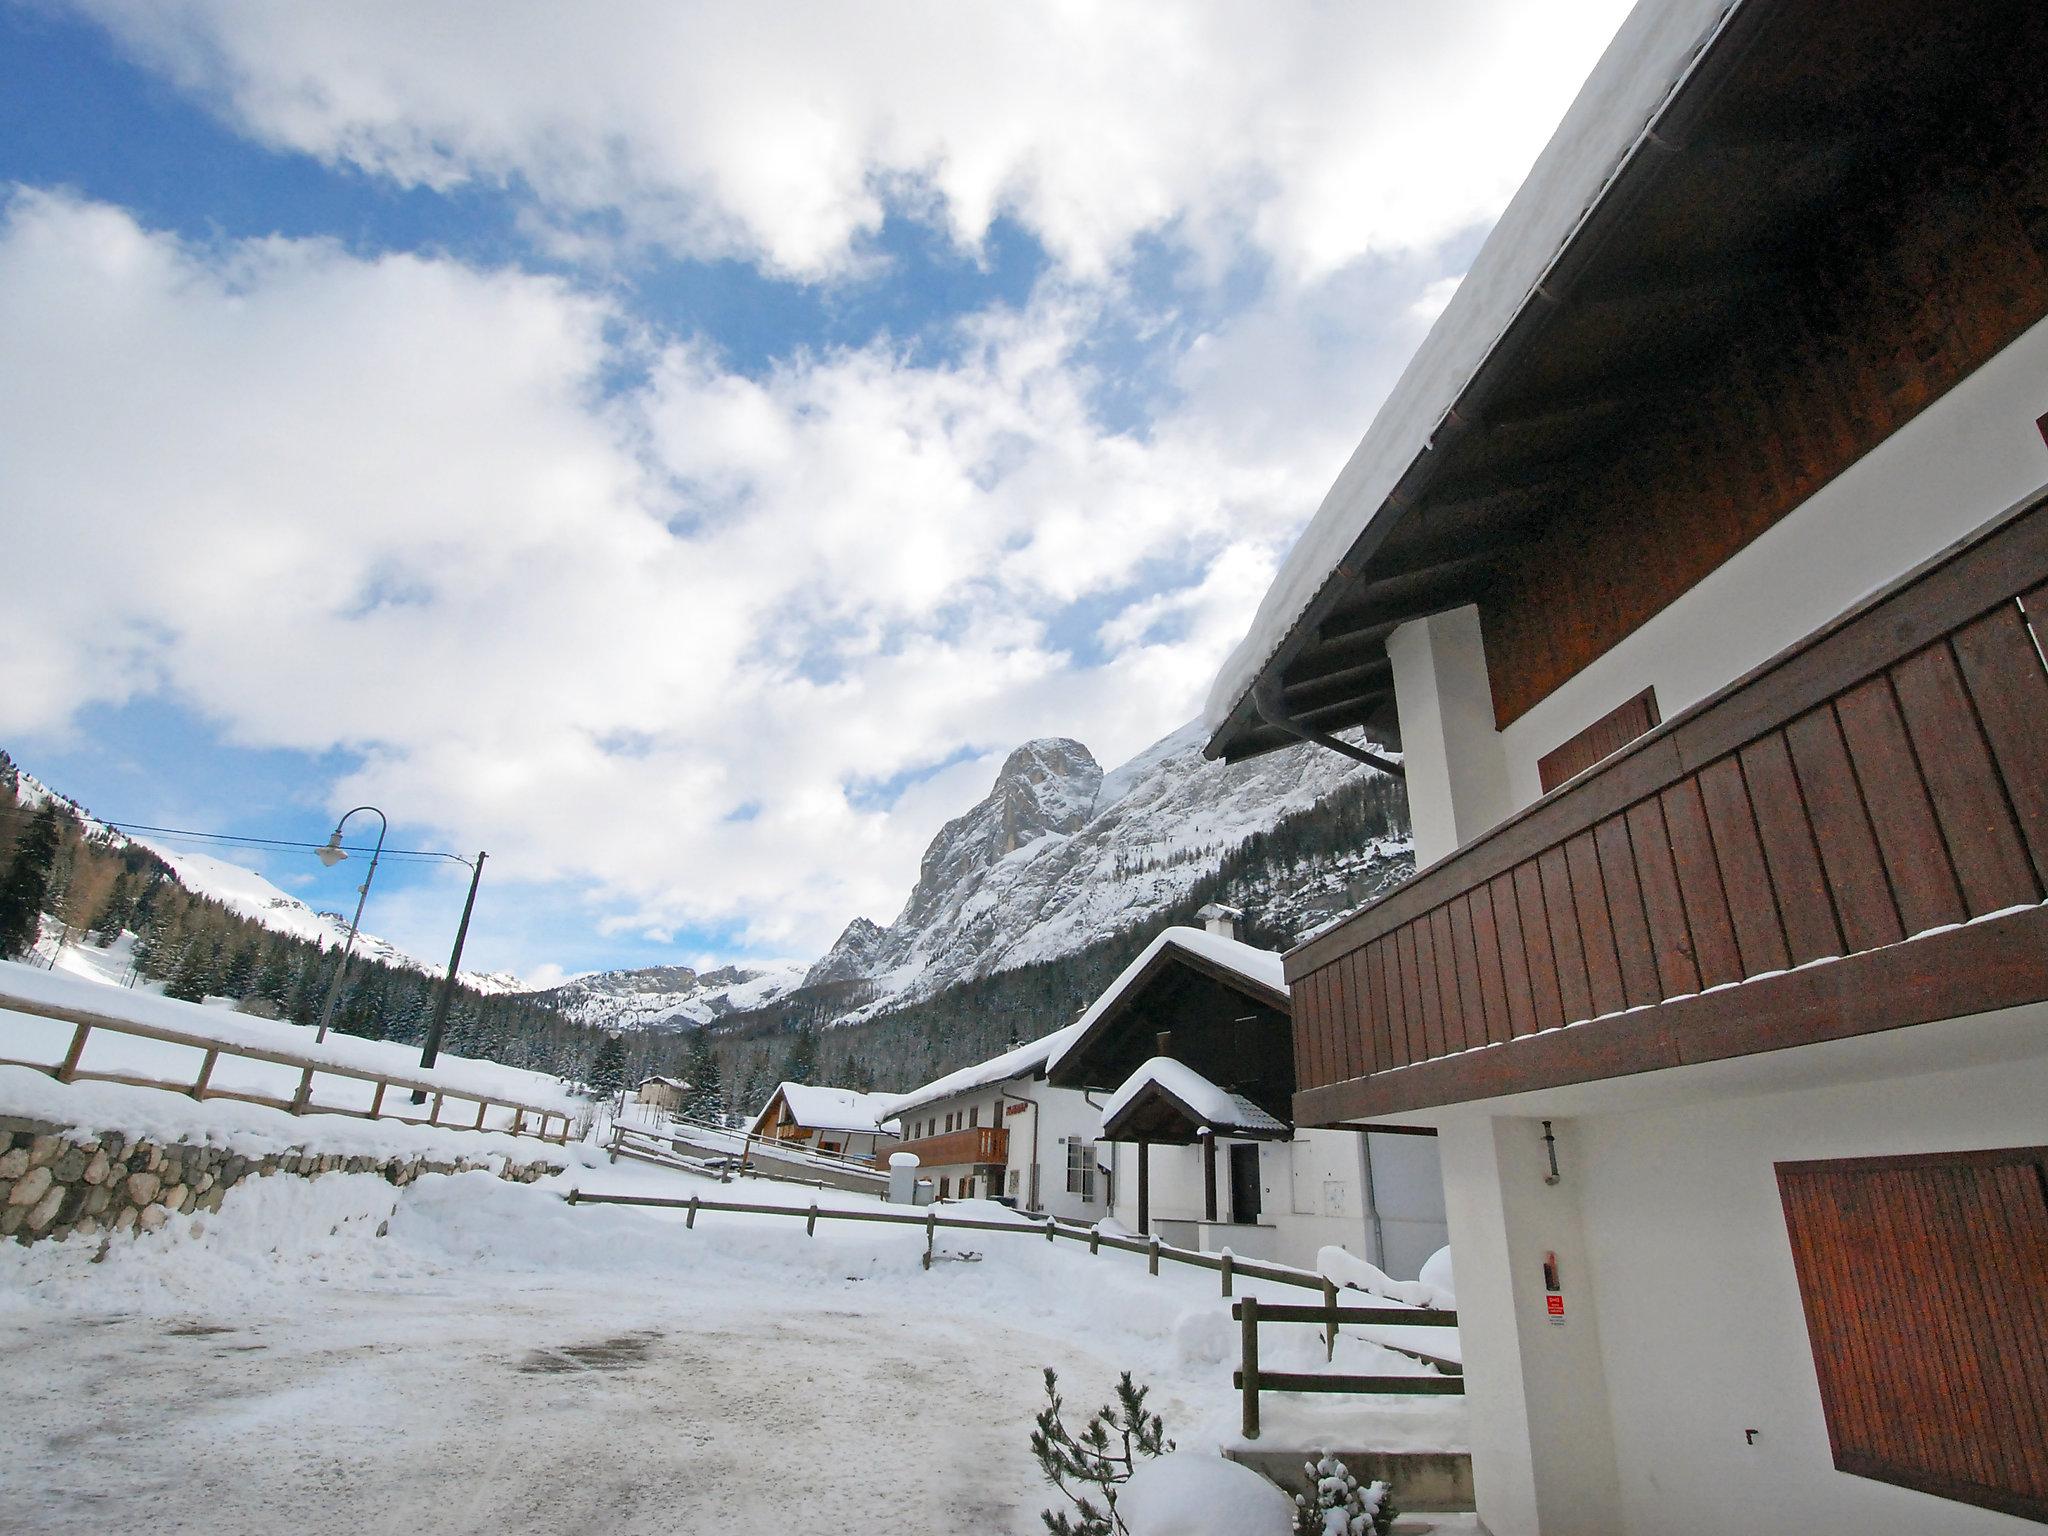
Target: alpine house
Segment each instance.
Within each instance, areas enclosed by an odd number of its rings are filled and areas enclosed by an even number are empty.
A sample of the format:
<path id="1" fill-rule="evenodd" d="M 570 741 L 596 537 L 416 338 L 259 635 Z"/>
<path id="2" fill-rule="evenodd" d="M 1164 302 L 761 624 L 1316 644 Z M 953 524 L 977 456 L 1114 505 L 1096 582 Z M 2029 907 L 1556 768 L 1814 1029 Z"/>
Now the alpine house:
<path id="1" fill-rule="evenodd" d="M 2048 1512 L 2048 400 L 2048 5 L 1938 0 L 1647 0 L 1629 17 L 1293 552 L 1209 700 L 1210 754 L 1233 760 L 1347 731 L 1402 753 L 1420 868 L 1409 883 L 1289 953 L 1296 1124 L 1435 1126 L 1454 1252 L 1479 1514 L 1495 1534 L 2013 1532 Z"/>

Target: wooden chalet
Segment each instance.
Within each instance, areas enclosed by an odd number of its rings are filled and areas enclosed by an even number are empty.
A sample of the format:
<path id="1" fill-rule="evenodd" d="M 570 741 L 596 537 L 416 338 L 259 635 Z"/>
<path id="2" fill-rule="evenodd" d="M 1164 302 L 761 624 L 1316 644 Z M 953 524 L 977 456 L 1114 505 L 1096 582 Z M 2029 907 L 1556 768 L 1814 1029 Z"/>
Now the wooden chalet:
<path id="1" fill-rule="evenodd" d="M 1644 0 L 1624 26 L 1289 560 L 1210 699 L 1211 753 L 1234 761 L 1305 738 L 1366 755 L 1402 754 L 1421 869 L 1410 882 L 1288 955 L 1297 1125 L 1427 1122 L 1440 1131 L 1481 1516 L 1493 1533 L 2016 1532 L 2048 1520 L 2048 262 L 2048 6 L 1896 0 Z"/>
<path id="2" fill-rule="evenodd" d="M 1382 1267 L 1413 1273 L 1441 1243 L 1440 1194 L 1428 1143 L 1392 1133 L 1313 1132 L 1298 1137 L 1290 1114 L 1294 1082 L 1291 1005 L 1279 955 L 1236 941 L 1226 914 L 1208 931 L 1176 927 L 1163 930 L 1070 1029 L 1073 1037 L 1049 1063 L 1049 1085 L 1101 1094 L 1098 1139 L 1105 1149 L 1135 1147 L 1133 1159 L 1110 1159 L 1110 1209 L 1133 1213 L 1138 1231 L 1193 1246 L 1312 1265 L 1321 1246 L 1342 1246 Z M 1371 1141 L 1404 1140 L 1401 1155 L 1383 1154 L 1376 1174 Z"/>
<path id="3" fill-rule="evenodd" d="M 784 1082 L 778 1085 L 749 1129 L 749 1136 L 800 1145 L 823 1154 L 865 1159 L 891 1151 L 897 1140 L 893 1123 L 886 1120 L 888 1096 L 817 1085 Z"/>

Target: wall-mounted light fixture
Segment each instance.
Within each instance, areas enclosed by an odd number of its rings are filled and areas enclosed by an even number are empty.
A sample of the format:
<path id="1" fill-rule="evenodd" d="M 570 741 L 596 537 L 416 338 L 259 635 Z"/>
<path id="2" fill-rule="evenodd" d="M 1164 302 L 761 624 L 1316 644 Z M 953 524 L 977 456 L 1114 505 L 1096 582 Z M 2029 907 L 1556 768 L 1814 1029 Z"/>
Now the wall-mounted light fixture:
<path id="1" fill-rule="evenodd" d="M 1542 1139 L 1545 1145 L 1549 1170 L 1544 1179 L 1546 1185 L 1556 1185 L 1561 1181 L 1556 1152 L 1556 1139 L 1553 1133 L 1551 1120 L 1546 1119 L 1542 1121 L 1543 1131 Z"/>

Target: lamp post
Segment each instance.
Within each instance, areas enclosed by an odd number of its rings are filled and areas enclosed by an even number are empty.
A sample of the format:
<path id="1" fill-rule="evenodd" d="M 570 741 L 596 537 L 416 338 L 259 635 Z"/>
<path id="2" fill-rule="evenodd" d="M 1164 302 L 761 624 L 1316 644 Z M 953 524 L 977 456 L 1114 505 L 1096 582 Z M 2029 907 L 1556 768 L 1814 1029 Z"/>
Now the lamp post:
<path id="1" fill-rule="evenodd" d="M 436 1001 L 420 1064 L 423 1069 L 432 1068 L 436 1063 L 451 1003 L 458 984 L 458 972 L 483 866 L 488 854 L 480 850 L 472 867 L 472 876 L 445 978 Z M 415 1090 L 411 1101 L 417 1104 L 425 1101 L 424 1090 Z"/>
<path id="2" fill-rule="evenodd" d="M 324 1041 L 339 999 L 369 888 L 378 864 L 389 821 L 381 810 L 367 805 L 351 809 L 340 818 L 327 844 L 316 851 L 316 855 L 325 866 L 330 868 L 350 857 L 340 846 L 343 828 L 350 817 L 366 810 L 379 816 L 380 831 L 365 879 L 359 889 L 359 900 L 348 930 L 339 964 L 321 1013 L 316 1034 L 316 1043 Z"/>

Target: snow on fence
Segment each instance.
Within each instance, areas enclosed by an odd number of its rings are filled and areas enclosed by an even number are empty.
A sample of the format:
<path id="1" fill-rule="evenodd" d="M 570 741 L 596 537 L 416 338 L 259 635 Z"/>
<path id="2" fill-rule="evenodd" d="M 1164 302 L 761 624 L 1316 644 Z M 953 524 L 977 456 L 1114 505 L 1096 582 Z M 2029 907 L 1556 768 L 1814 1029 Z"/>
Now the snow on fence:
<path id="1" fill-rule="evenodd" d="M 822 1154 L 742 1133 L 734 1133 L 685 1117 L 675 1117 L 666 1130 L 653 1131 L 614 1122 L 608 1151 L 613 1162 L 621 1156 L 659 1166 L 681 1167 L 686 1171 L 711 1174 L 727 1182 L 725 1171 L 680 1153 L 682 1143 L 735 1167 L 741 1175 L 823 1188 L 839 1188 L 880 1194 L 887 1186 L 887 1175 L 871 1166 L 865 1157 L 851 1159 L 835 1154 Z M 827 1178 L 806 1178 L 794 1173 L 772 1171 L 759 1165 L 766 1160 L 825 1174 Z"/>
<path id="2" fill-rule="evenodd" d="M 0 1011 L 37 1016 L 73 1026 L 72 1037 L 61 1063 L 0 1057 L 0 1066 L 21 1066 L 47 1073 L 61 1082 L 102 1081 L 175 1092 L 197 1100 L 220 1098 L 261 1105 L 297 1114 L 324 1113 L 467 1130 L 492 1129 L 563 1145 L 569 1139 L 571 1120 L 563 1110 L 519 1102 L 506 1096 L 450 1086 L 446 1082 L 306 1057 L 299 1053 L 246 1043 L 227 1042 L 207 1035 L 7 993 L 0 993 Z M 181 1046 L 202 1052 L 195 1081 L 175 1082 L 128 1072 L 84 1068 L 81 1063 L 89 1036 L 96 1031 Z M 301 1076 L 289 1099 L 247 1090 L 214 1086 L 211 1080 L 222 1057 L 294 1068 Z M 373 1092 L 367 1110 L 314 1101 L 313 1088 L 317 1075 L 373 1084 Z M 427 1117 L 408 1115 L 386 1105 L 387 1091 L 394 1088 L 432 1097 Z M 447 1099 L 476 1102 L 474 1122 L 441 1119 Z M 512 1111 L 510 1126 L 486 1127 L 488 1112 L 495 1107 Z"/>
<path id="3" fill-rule="evenodd" d="M 794 1207 L 663 1196 L 586 1194 L 574 1188 L 562 1197 L 570 1204 L 609 1204 L 686 1210 L 686 1227 L 693 1229 L 700 1210 L 804 1218 L 807 1235 L 815 1235 L 818 1221 L 855 1221 L 923 1227 L 926 1233 L 925 1268 L 934 1263 L 938 1230 L 984 1231 L 1085 1242 L 1091 1255 L 1104 1247 L 1146 1255 L 1150 1274 L 1157 1275 L 1162 1261 L 1218 1271 L 1223 1297 L 1231 1297 L 1235 1278 L 1242 1277 L 1318 1290 L 1323 1302 L 1315 1306 L 1262 1304 L 1249 1295 L 1232 1307 L 1233 1317 L 1241 1321 L 1242 1367 L 1233 1374 L 1233 1386 L 1243 1392 L 1243 1426 L 1246 1439 L 1257 1439 L 1260 1428 L 1258 1398 L 1261 1391 L 1391 1395 L 1461 1395 L 1464 1390 L 1460 1363 L 1397 1345 L 1388 1346 L 1446 1372 L 1441 1377 L 1264 1372 L 1259 1368 L 1257 1330 L 1261 1323 L 1316 1323 L 1324 1329 L 1327 1359 L 1333 1359 L 1341 1325 L 1456 1327 L 1458 1315 L 1453 1310 L 1400 1307 L 1340 1307 L 1335 1282 L 1324 1275 L 1233 1255 L 1183 1249 L 1161 1243 L 1156 1234 L 1142 1240 L 1060 1222 L 1057 1218 L 998 1220 L 943 1216 L 930 1206 L 921 1214 Z"/>
<path id="4" fill-rule="evenodd" d="M 1325 1329 L 1326 1359 L 1333 1359 L 1340 1324 L 1456 1327 L 1455 1311 L 1393 1307 L 1339 1307 L 1332 1293 L 1327 1293 L 1322 1306 L 1263 1305 L 1250 1295 L 1233 1305 L 1232 1314 L 1241 1324 L 1241 1367 L 1233 1375 L 1233 1385 L 1242 1392 L 1242 1433 L 1248 1441 L 1260 1437 L 1260 1392 L 1290 1392 L 1389 1395 L 1463 1395 L 1462 1365 L 1404 1350 L 1433 1364 L 1445 1374 L 1435 1377 L 1278 1372 L 1261 1371 L 1259 1364 L 1258 1327 L 1263 1323 L 1313 1323 Z"/>

